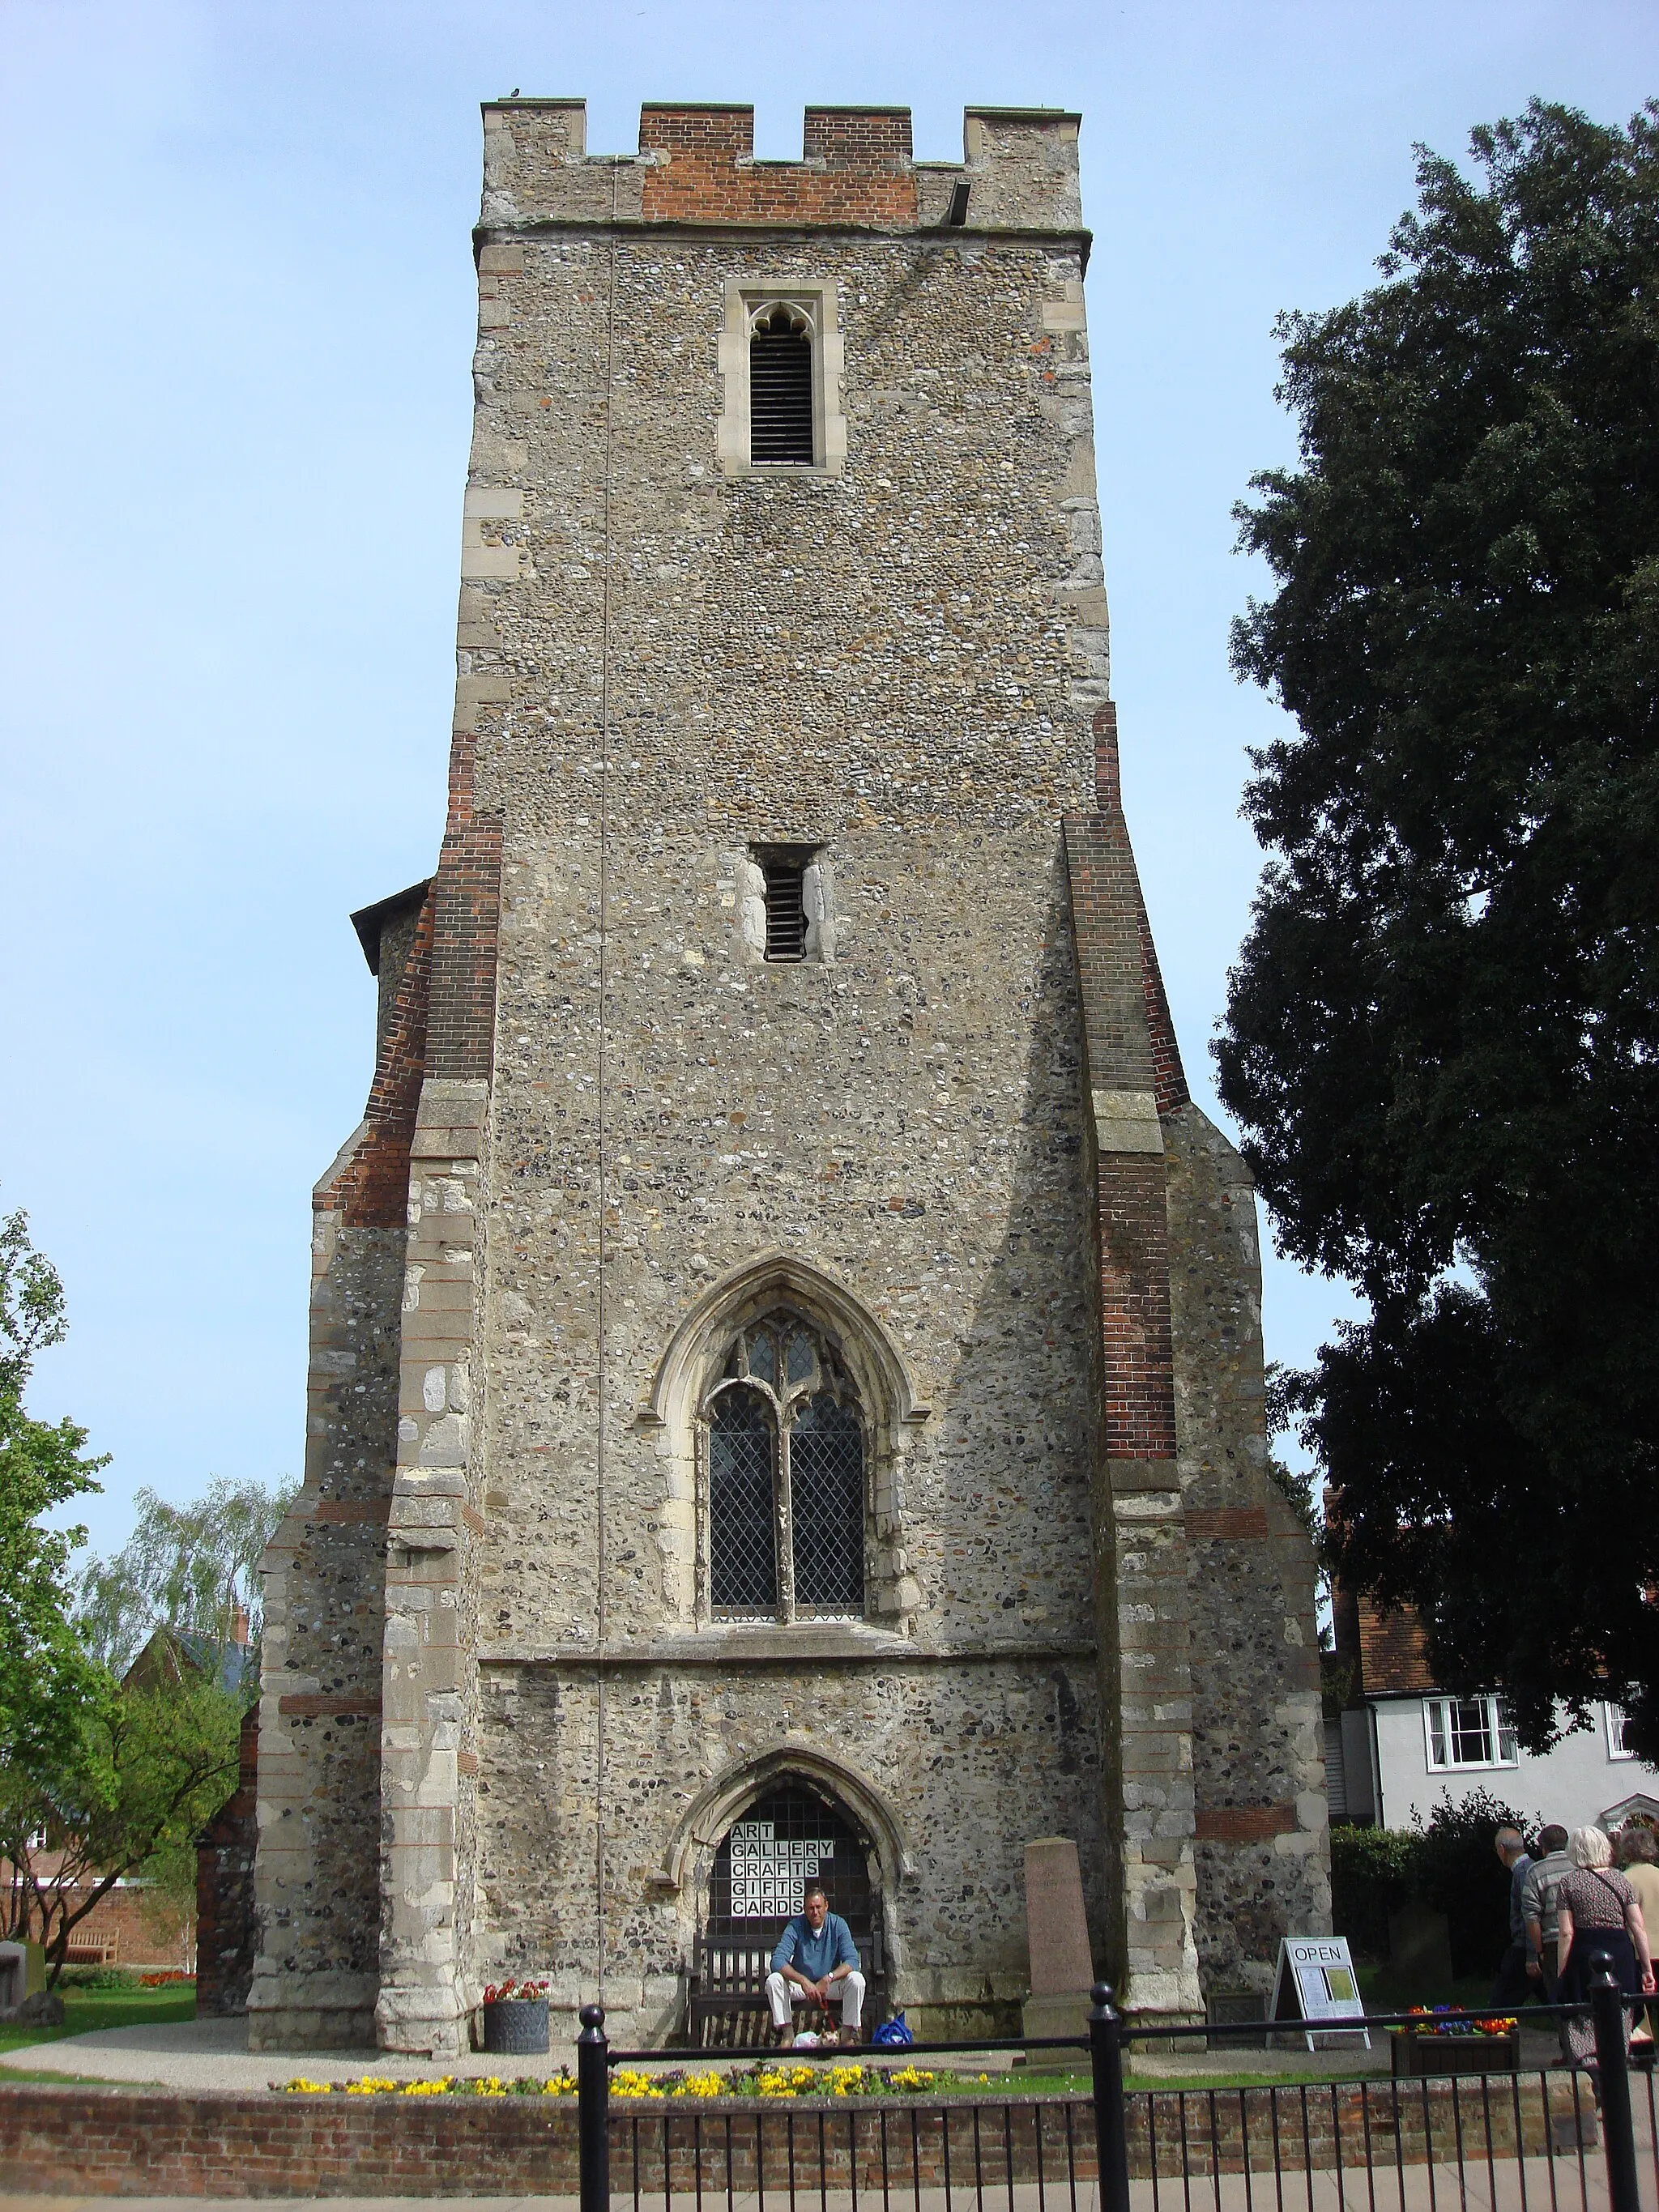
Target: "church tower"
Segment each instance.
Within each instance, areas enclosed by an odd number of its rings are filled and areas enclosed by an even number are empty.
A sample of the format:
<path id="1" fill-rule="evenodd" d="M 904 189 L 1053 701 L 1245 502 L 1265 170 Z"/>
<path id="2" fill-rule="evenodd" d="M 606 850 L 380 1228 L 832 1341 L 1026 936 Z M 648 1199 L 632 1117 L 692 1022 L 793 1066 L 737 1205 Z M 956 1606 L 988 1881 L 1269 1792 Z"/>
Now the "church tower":
<path id="1" fill-rule="evenodd" d="M 380 988 L 377 1064 L 364 1120 L 317 1188 L 307 1482 L 267 1559 L 253 2047 L 357 2042 L 454 2055 L 486 1981 L 544 1974 L 564 2009 L 599 1996 L 624 2042 L 685 2033 L 711 1944 L 769 1941 L 815 1870 L 856 1929 L 873 1994 L 933 2033 L 1012 2027 L 1026 1987 L 1024 1846 L 1059 1834 L 1077 1843 L 1095 1960 L 1142 2014 L 1196 2015 L 1208 1990 L 1262 1985 L 1280 1936 L 1329 1925 L 1311 1554 L 1267 1468 L 1254 1195 L 1243 1162 L 1187 1095 L 1120 803 L 1095 474 L 1074 114 L 969 109 L 962 164 L 915 161 L 908 110 L 809 108 L 800 161 L 756 161 L 747 106 L 648 105 L 636 155 L 588 156 L 581 102 L 516 99 L 485 107 L 475 428 L 465 499 L 448 824 L 433 878 L 353 917 Z"/>

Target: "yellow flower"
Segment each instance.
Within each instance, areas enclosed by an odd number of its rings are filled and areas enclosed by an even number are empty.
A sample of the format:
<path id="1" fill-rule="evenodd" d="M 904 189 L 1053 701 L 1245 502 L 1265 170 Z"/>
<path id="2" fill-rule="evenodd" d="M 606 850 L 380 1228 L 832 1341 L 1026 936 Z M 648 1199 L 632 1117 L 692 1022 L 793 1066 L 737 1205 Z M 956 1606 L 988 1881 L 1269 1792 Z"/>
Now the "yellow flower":
<path id="1" fill-rule="evenodd" d="M 543 2085 L 543 2094 L 550 2096 L 571 2096 L 576 2094 L 578 2086 L 575 2077 L 566 2069 L 558 2076 L 545 2081 Z"/>
<path id="2" fill-rule="evenodd" d="M 391 2078 L 366 2076 L 344 2085 L 345 2094 L 359 2095 L 395 2091 L 397 2085 Z"/>
<path id="3" fill-rule="evenodd" d="M 427 2096 L 444 2094 L 453 2087 L 453 2077 L 445 2076 L 434 2081 L 411 2081 L 402 2085 L 400 2094 L 408 2096 Z"/>
<path id="4" fill-rule="evenodd" d="M 651 2077 L 640 2069 L 619 2068 L 611 2075 L 611 2094 L 619 2098 L 661 2099 L 665 2093 Z"/>
<path id="5" fill-rule="evenodd" d="M 286 2093 L 306 2094 L 329 2094 L 332 2085 L 312 2081 L 303 2077 L 296 2077 L 283 2085 Z"/>
<path id="6" fill-rule="evenodd" d="M 671 2093 L 673 2096 L 704 2099 L 717 2098 L 724 2093 L 726 2087 L 725 2080 L 718 2072 L 710 2071 L 703 2073 L 690 2073 Z"/>

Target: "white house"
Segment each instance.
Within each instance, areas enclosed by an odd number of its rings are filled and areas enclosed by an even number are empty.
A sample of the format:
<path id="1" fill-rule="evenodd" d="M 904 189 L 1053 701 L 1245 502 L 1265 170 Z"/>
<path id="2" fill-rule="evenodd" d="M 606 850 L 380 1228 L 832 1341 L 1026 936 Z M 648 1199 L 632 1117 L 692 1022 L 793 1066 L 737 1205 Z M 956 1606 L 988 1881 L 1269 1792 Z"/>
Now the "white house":
<path id="1" fill-rule="evenodd" d="M 1611 1831 L 1635 1814 L 1659 1824 L 1659 1770 L 1639 1760 L 1624 1745 L 1624 1716 L 1617 1705 L 1601 1702 L 1592 1709 L 1591 1724 L 1563 1736 L 1548 1753 L 1532 1754 L 1520 1747 L 1498 1694 L 1455 1698 L 1436 1688 L 1423 1660 L 1421 1630 L 1409 1613 L 1384 1613 L 1366 1601 L 1339 1589 L 1334 1609 L 1338 1663 L 1349 1670 L 1345 1711 L 1326 1720 L 1327 1767 L 1332 1819 L 1401 1829 L 1428 1820 L 1443 1797 L 1458 1802 L 1481 1790 L 1524 1816 L 1571 1827 L 1594 1823 Z"/>

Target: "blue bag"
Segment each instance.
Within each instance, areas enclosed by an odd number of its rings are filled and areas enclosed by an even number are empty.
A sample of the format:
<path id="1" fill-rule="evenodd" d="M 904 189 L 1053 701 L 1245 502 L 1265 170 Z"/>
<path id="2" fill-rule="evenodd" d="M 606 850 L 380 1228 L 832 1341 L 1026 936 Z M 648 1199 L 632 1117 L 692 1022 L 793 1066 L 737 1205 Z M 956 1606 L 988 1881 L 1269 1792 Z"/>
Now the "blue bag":
<path id="1" fill-rule="evenodd" d="M 902 2009 L 890 2019 L 878 2026 L 873 2032 L 871 2038 L 872 2045 L 890 2048 L 904 2048 L 913 2045 L 915 2039 L 906 2021 Z"/>

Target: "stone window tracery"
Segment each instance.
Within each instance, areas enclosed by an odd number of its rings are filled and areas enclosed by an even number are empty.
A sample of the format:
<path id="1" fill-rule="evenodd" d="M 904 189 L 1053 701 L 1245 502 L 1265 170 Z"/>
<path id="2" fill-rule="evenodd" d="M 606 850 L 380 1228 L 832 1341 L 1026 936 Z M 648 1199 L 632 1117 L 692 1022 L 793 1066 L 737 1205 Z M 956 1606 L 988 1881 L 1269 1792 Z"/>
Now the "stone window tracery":
<path id="1" fill-rule="evenodd" d="M 861 1618 L 866 1609 L 866 1454 L 864 1425 L 856 1389 L 826 1334 L 799 1315 L 781 1308 L 738 1331 L 702 1410 L 708 1438 L 708 1585 L 710 1612 L 724 1619 Z"/>

